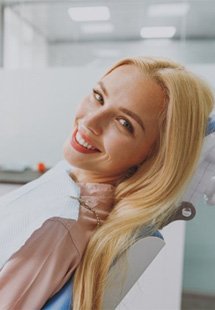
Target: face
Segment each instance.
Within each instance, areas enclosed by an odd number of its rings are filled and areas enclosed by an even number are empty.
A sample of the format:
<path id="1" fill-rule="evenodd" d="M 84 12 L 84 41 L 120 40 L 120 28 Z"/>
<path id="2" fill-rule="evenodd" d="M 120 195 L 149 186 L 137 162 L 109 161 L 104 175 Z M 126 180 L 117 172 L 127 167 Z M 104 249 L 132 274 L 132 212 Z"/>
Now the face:
<path id="1" fill-rule="evenodd" d="M 144 76 L 136 66 L 132 65 L 124 65 L 117 68 L 97 82 L 89 95 L 85 97 L 80 105 L 75 117 L 74 128 L 72 133 L 64 144 L 64 156 L 67 161 L 76 168 L 74 172 L 79 181 L 92 182 L 113 183 L 123 177 L 130 167 L 140 164 L 146 157 L 151 150 L 153 145 L 159 136 L 158 118 L 164 103 L 164 97 L 161 87 L 154 81 Z"/>

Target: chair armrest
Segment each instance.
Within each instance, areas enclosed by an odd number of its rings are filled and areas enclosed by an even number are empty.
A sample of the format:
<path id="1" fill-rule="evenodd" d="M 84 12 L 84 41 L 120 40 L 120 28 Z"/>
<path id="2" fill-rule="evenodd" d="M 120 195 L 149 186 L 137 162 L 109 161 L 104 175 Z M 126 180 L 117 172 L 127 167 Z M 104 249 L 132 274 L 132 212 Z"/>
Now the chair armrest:
<path id="1" fill-rule="evenodd" d="M 196 213 L 196 210 L 192 203 L 187 201 L 183 201 L 179 207 L 177 207 L 175 211 L 167 220 L 160 228 L 161 229 L 171 223 L 177 220 L 181 220 L 188 221 L 193 219 Z"/>

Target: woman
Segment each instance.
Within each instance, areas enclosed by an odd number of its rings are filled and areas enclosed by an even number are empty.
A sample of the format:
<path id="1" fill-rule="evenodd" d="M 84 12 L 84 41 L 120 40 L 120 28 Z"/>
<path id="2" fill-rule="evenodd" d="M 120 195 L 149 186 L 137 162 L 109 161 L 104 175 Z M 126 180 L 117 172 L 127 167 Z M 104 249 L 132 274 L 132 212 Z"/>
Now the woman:
<path id="1" fill-rule="evenodd" d="M 112 67 L 95 86 L 90 95 L 85 98 L 76 114 L 73 133 L 64 144 L 64 157 L 73 167 L 69 176 L 79 184 L 81 191 L 81 206 L 78 220 L 56 218 L 48 219 L 6 263 L 0 273 L 0 301 L 4 300 L 9 309 L 27 309 L 27 305 L 34 309 L 39 309 L 67 280 L 78 265 L 75 275 L 73 308 L 76 310 L 101 309 L 105 283 L 109 269 L 114 259 L 127 249 L 134 240 L 143 224 L 152 231 L 161 227 L 173 213 L 186 185 L 193 173 L 199 157 L 209 115 L 213 106 L 213 95 L 205 83 L 179 65 L 169 61 L 137 57 L 122 60 Z M 8 299 L 12 300 L 10 290 L 16 286 L 18 278 L 18 290 L 13 297 L 16 301 L 10 305 Z M 25 279 L 20 278 L 18 268 L 24 271 Z M 37 257 L 33 259 L 30 254 L 35 248 Z M 31 273 L 35 274 L 39 269 L 39 277 L 35 278 Z M 80 260 L 87 244 L 84 259 Z M 12 273 L 14 277 L 14 282 L 9 278 Z M 57 249 L 53 239 L 57 238 Z M 17 303 L 18 294 L 22 295 Z M 92 187 L 97 190 L 92 193 Z M 47 258 L 44 265 L 44 256 Z M 106 197 L 102 196 L 107 191 Z"/>

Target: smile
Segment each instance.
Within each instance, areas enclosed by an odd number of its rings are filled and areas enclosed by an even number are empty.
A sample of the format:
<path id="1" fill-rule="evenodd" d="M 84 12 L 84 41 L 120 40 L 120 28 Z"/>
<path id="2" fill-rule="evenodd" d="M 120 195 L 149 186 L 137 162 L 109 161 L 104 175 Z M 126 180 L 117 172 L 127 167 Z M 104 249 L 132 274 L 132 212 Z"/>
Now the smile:
<path id="1" fill-rule="evenodd" d="M 91 145 L 83 139 L 79 132 L 77 130 L 76 136 L 76 138 L 75 136 L 77 142 L 81 145 L 88 149 L 95 150 L 96 148 Z"/>
<path id="2" fill-rule="evenodd" d="M 86 141 L 87 137 L 85 139 L 82 134 L 79 133 L 78 129 L 76 129 L 73 134 L 72 137 L 71 142 L 71 146 L 77 151 L 81 153 L 88 154 L 98 152 L 100 152 L 97 148 L 90 143 Z"/>

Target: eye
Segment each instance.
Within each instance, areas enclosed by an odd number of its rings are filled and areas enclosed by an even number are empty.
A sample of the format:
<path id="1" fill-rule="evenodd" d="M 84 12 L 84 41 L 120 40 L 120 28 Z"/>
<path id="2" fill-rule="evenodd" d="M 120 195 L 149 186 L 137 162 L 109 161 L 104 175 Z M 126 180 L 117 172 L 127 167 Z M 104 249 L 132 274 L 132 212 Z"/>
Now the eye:
<path id="1" fill-rule="evenodd" d="M 133 133 L 134 130 L 133 127 L 130 122 L 125 119 L 121 118 L 118 119 L 118 120 L 121 125 L 126 128 L 129 132 Z"/>
<path id="2" fill-rule="evenodd" d="M 104 102 L 103 96 L 97 91 L 98 90 L 93 89 L 93 93 L 94 97 L 96 100 L 97 101 L 101 104 L 105 103 Z"/>

